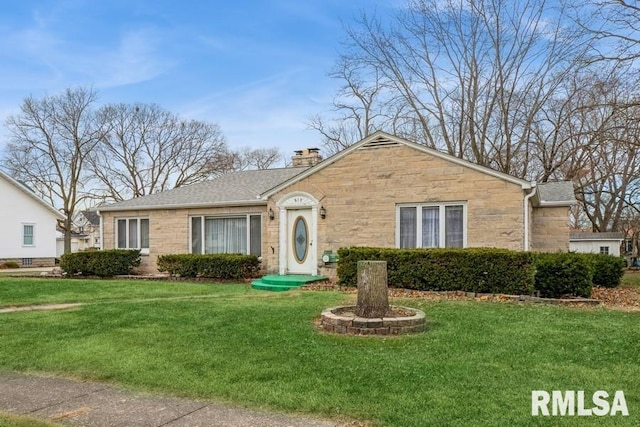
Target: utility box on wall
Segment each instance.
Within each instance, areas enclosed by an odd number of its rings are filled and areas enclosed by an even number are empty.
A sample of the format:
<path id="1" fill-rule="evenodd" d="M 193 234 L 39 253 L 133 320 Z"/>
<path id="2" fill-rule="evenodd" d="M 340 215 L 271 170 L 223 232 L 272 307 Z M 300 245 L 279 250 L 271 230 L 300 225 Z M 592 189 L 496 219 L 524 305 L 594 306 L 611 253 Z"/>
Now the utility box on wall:
<path id="1" fill-rule="evenodd" d="M 338 262 L 338 254 L 333 252 L 332 250 L 326 250 L 323 252 L 322 261 L 325 263 L 334 263 Z"/>

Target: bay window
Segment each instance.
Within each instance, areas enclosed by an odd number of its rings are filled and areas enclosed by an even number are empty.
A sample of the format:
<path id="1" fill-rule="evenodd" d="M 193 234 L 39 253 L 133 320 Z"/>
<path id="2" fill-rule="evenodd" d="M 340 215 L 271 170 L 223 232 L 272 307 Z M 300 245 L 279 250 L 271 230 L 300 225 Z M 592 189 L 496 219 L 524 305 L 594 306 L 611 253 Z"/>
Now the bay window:
<path id="1" fill-rule="evenodd" d="M 248 254 L 261 256 L 261 215 L 242 215 L 240 216 L 219 217 L 213 216 L 191 216 L 191 240 L 190 245 L 192 253 L 200 254 L 225 253 L 235 253 Z"/>
<path id="2" fill-rule="evenodd" d="M 450 247 L 464 247 L 466 243 L 466 204 L 459 203 L 425 204 L 405 204 L 397 206 L 397 222 L 396 243 L 399 248 L 427 248 Z"/>

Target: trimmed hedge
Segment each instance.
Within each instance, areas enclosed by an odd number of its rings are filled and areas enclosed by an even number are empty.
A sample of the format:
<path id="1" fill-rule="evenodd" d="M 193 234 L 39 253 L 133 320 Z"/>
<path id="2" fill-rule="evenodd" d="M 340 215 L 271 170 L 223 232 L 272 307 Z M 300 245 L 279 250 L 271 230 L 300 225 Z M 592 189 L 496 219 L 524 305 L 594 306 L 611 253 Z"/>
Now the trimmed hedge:
<path id="1" fill-rule="evenodd" d="M 231 254 L 170 254 L 158 256 L 157 265 L 159 271 L 165 271 L 172 275 L 176 276 L 192 278 L 199 277 L 211 278 L 225 280 L 236 280 L 254 277 L 259 270 L 260 262 L 257 257 L 253 255 Z"/>
<path id="2" fill-rule="evenodd" d="M 106 277 L 130 274 L 133 268 L 139 266 L 141 261 L 140 254 L 140 250 L 133 250 L 113 249 L 115 250 L 88 251 L 64 254 L 60 259 L 60 268 L 68 274 L 72 275 L 79 274 L 84 275 Z"/>
<path id="3" fill-rule="evenodd" d="M 389 286 L 416 290 L 447 291 L 457 290 L 461 291 L 485 293 L 531 294 L 536 290 L 542 297 L 555 298 L 567 296 L 590 297 L 593 285 L 611 287 L 619 286 L 626 266 L 624 260 L 610 255 L 571 253 L 536 253 L 488 248 L 444 249 L 402 249 L 359 247 L 338 249 L 339 260 L 337 270 L 340 284 L 344 286 L 357 286 L 357 260 L 387 260 Z"/>
<path id="4" fill-rule="evenodd" d="M 337 269 L 340 284 L 344 286 L 357 286 L 357 260 L 387 260 L 389 286 L 417 290 L 446 291 L 455 290 L 484 293 L 532 294 L 534 290 L 534 257 L 532 253 L 489 248 L 443 249 L 399 249 L 350 247 L 338 249 L 339 259 Z"/>
<path id="5" fill-rule="evenodd" d="M 593 280 L 595 267 L 590 257 L 577 253 L 537 253 L 535 256 L 535 265 L 536 269 L 535 280 L 535 289 L 540 292 L 540 296 L 550 298 L 556 298 L 566 296 L 590 297 L 593 284 Z"/>
<path id="6" fill-rule="evenodd" d="M 594 268 L 593 285 L 611 288 L 616 287 L 620 285 L 626 268 L 626 261 L 622 258 L 611 255 L 603 254 L 582 254 L 585 256 L 591 261 Z"/>

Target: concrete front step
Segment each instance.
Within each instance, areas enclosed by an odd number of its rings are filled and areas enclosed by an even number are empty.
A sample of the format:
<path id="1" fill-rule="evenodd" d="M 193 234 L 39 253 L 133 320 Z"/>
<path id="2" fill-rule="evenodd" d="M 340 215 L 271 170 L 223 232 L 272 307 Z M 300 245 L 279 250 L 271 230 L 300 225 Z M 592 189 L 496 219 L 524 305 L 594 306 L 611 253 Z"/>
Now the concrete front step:
<path id="1" fill-rule="evenodd" d="M 298 288 L 302 285 L 281 285 L 271 284 L 265 283 L 260 280 L 253 280 L 252 283 L 252 288 L 260 290 L 265 290 L 278 292 L 281 291 L 285 291 L 296 288 Z"/>
<path id="2" fill-rule="evenodd" d="M 252 281 L 252 288 L 261 290 L 280 291 L 284 291 L 302 286 L 306 284 L 318 281 L 323 281 L 328 278 L 324 276 L 298 275 L 268 275 L 256 280 Z"/>

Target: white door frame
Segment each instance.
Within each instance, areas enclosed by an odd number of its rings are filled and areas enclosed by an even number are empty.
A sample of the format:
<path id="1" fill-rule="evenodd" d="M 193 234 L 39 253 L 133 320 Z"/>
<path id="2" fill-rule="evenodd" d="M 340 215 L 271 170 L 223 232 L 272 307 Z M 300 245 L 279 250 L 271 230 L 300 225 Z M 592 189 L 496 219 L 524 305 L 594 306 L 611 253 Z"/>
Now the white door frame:
<path id="1" fill-rule="evenodd" d="M 312 267 L 311 276 L 318 276 L 317 244 L 318 200 L 311 195 L 305 192 L 296 191 L 288 194 L 281 198 L 276 205 L 279 209 L 279 274 L 283 275 L 287 274 L 288 257 L 290 252 L 289 247 L 289 236 L 288 227 L 289 229 L 287 210 L 292 209 L 298 209 L 311 208 L 310 238 L 309 256 Z"/>

